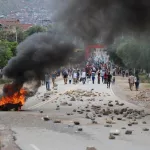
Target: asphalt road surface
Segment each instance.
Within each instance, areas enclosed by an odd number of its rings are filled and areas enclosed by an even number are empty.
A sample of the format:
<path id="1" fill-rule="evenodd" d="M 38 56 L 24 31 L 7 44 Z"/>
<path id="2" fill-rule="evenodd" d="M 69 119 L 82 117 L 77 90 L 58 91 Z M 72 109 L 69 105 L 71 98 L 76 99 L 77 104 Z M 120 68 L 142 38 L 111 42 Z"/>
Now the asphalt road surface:
<path id="1" fill-rule="evenodd" d="M 75 85 L 71 84 L 64 85 L 63 81 L 58 81 L 58 89 L 47 92 L 44 86 L 40 87 L 38 93 L 27 101 L 23 108 L 23 111 L 19 112 L 0 112 L 0 123 L 5 125 L 12 130 L 14 135 L 16 139 L 16 143 L 20 148 L 22 150 L 86 150 L 86 147 L 90 147 L 92 146 L 99 150 L 103 149 L 108 150 L 150 150 L 150 131 L 143 131 L 143 128 L 150 128 L 150 117 L 148 116 L 142 118 L 138 120 L 138 124 L 128 126 L 131 119 L 126 118 L 126 120 L 117 120 L 117 117 L 123 117 L 120 115 L 114 116 L 114 122 L 111 127 L 105 127 L 107 120 L 110 120 L 111 116 L 105 115 L 101 117 L 94 113 L 91 107 L 92 105 L 97 106 L 101 106 L 101 110 L 109 108 L 108 103 L 110 100 L 113 105 L 110 109 L 114 108 L 116 109 L 120 108 L 127 107 L 134 109 L 144 109 L 136 106 L 125 101 L 118 97 L 113 93 L 112 89 L 107 89 L 106 85 L 101 83 L 99 86 L 96 82 L 94 85 L 90 82 L 84 85 L 81 83 Z M 120 133 L 114 141 L 109 139 L 110 130 L 118 129 Z M 120 103 L 124 103 L 124 106 L 116 106 L 115 103 L 116 99 Z M 126 135 L 125 132 L 128 129 L 132 131 L 132 135 Z M 73 93 L 65 94 L 64 93 L 71 90 L 79 91 Z M 51 119 L 48 121 L 44 121 L 43 117 L 47 116 Z M 74 125 L 74 121 L 79 121 L 81 125 Z M 76 99 L 72 102 L 71 100 L 72 95 Z M 54 123 L 54 121 L 58 121 L 61 120 L 61 123 Z M 91 118 L 89 119 L 86 118 L 86 113 Z M 75 109 L 80 112 L 73 112 L 74 108 Z M 78 131 L 80 127 L 84 131 Z M 88 94 L 85 96 L 81 95 L 84 93 Z M 93 93 L 93 97 L 89 94 L 87 93 Z M 86 112 L 87 108 L 91 112 Z M 143 124 L 143 121 L 146 121 L 146 124 Z M 122 126 L 123 127 L 127 128 L 122 130 Z M 41 110 L 44 113 L 40 113 Z"/>

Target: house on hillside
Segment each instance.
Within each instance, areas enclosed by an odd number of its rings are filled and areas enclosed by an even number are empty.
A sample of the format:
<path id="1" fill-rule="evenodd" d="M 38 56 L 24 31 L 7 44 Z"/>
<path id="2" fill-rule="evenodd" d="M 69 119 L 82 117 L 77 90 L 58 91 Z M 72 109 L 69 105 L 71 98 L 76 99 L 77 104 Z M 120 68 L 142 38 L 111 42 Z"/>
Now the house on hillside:
<path id="1" fill-rule="evenodd" d="M 32 24 L 21 24 L 19 20 L 17 19 L 0 19 L 0 29 L 3 30 L 9 31 L 15 33 L 17 28 L 19 28 L 23 31 L 25 31 L 29 29 L 29 28 L 33 26 Z"/>

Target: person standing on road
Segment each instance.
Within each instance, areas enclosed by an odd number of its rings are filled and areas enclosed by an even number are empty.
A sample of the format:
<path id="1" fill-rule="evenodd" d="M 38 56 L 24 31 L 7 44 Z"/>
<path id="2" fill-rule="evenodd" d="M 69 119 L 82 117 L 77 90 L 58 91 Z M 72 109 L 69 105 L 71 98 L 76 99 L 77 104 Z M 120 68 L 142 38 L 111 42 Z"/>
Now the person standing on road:
<path id="1" fill-rule="evenodd" d="M 55 86 L 55 82 L 56 76 L 56 72 L 54 72 L 52 73 L 52 77 L 53 89 Z"/>
<path id="2" fill-rule="evenodd" d="M 135 87 L 137 92 L 139 88 L 139 81 L 140 83 L 139 79 L 140 80 L 138 75 L 136 75 L 135 78 Z"/>
<path id="3" fill-rule="evenodd" d="M 77 71 L 74 71 L 73 76 L 73 81 L 75 85 L 77 82 Z"/>
<path id="4" fill-rule="evenodd" d="M 77 82 L 79 82 L 80 74 L 80 70 L 77 70 Z"/>
<path id="5" fill-rule="evenodd" d="M 112 76 L 109 71 L 107 79 L 107 88 L 110 88 L 111 78 L 112 80 Z"/>
<path id="6" fill-rule="evenodd" d="M 84 85 L 86 81 L 86 73 L 84 69 L 81 74 L 82 82 Z"/>
<path id="7" fill-rule="evenodd" d="M 94 85 L 95 79 L 95 72 L 93 70 L 92 75 L 92 82 Z"/>
<path id="8" fill-rule="evenodd" d="M 104 78 L 104 84 L 107 84 L 108 75 L 107 71 L 105 71 Z"/>
<path id="9" fill-rule="evenodd" d="M 65 84 L 67 84 L 68 73 L 66 69 L 63 73 L 64 83 Z"/>
<path id="10" fill-rule="evenodd" d="M 105 73 L 102 69 L 101 71 L 100 75 L 101 73 L 102 83 L 104 82 L 104 75 Z"/>
<path id="11" fill-rule="evenodd" d="M 98 71 L 98 84 L 100 84 L 100 71 Z"/>
<path id="12" fill-rule="evenodd" d="M 50 88 L 50 76 L 47 72 L 45 75 L 46 90 L 48 90 L 49 92 Z"/>
<path id="13" fill-rule="evenodd" d="M 128 79 L 129 85 L 130 90 L 132 91 L 133 89 L 135 77 L 131 74 Z"/>

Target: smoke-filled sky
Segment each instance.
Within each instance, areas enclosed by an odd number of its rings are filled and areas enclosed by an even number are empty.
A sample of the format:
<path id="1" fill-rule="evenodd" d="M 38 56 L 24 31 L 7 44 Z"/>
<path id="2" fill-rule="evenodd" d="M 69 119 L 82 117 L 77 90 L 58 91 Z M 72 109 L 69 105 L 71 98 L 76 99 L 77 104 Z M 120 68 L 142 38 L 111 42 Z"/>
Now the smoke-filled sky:
<path id="1" fill-rule="evenodd" d="M 68 3 L 68 7 L 64 9 L 62 9 L 61 15 L 58 15 L 58 20 L 60 20 L 66 24 L 68 28 L 73 34 L 77 35 L 82 38 L 85 42 L 89 42 L 94 39 L 102 35 L 105 41 L 103 42 L 109 43 L 113 41 L 113 38 L 122 32 L 127 32 L 125 31 L 141 33 L 142 32 L 149 31 L 150 25 L 150 1 L 148 0 L 73 0 Z"/>
<path id="2" fill-rule="evenodd" d="M 149 32 L 150 26 L 150 0 L 69 0 L 71 1 L 65 0 L 60 3 L 66 3 L 66 5 L 61 5 L 57 8 L 58 12 L 57 16 L 54 16 L 57 21 L 65 24 L 66 28 L 66 32 L 70 31 L 73 35 L 77 35 L 78 37 L 83 39 L 85 43 L 89 43 L 100 36 L 103 37 L 105 43 L 111 43 L 116 36 L 122 32 L 129 31 L 140 33 L 143 32 Z M 62 66 L 69 56 L 72 54 L 73 46 L 72 44 L 60 43 L 63 41 L 63 37 L 59 38 L 49 34 L 41 33 L 40 34 L 36 34 L 28 38 L 22 43 L 18 46 L 17 51 L 18 51 L 17 56 L 11 59 L 6 67 L 5 66 L 4 72 L 7 77 L 12 78 L 16 80 L 20 79 L 25 81 L 34 75 L 37 79 L 42 78 L 43 72 L 46 68 L 53 68 L 58 66 Z"/>
<path id="3" fill-rule="evenodd" d="M 17 56 L 13 57 L 8 63 L 8 64 L 4 69 L 4 74 L 9 78 L 13 79 L 17 82 L 21 82 L 23 83 L 28 80 L 35 78 L 38 80 L 43 79 L 45 71 L 45 69 L 56 69 L 56 68 L 61 66 L 67 62 L 68 58 L 68 57 L 72 55 L 74 50 L 74 47 L 71 42 L 65 41 L 63 37 L 59 36 L 59 37 L 52 34 L 46 33 L 38 33 L 29 37 L 17 47 Z"/>

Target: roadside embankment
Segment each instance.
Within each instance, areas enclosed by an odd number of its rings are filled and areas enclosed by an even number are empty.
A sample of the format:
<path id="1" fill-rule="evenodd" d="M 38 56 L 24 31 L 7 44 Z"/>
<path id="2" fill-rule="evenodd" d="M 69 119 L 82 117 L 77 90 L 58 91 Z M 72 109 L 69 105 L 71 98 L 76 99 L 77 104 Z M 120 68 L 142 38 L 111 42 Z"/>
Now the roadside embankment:
<path id="1" fill-rule="evenodd" d="M 120 76 L 116 76 L 116 81 L 115 85 L 112 86 L 112 88 L 115 94 L 119 97 L 125 100 L 140 106 L 150 109 L 150 84 L 148 83 L 140 83 L 140 86 L 139 91 L 136 91 L 134 86 L 133 91 L 132 91 L 129 89 L 128 78 L 124 77 L 124 78 Z"/>

